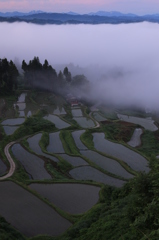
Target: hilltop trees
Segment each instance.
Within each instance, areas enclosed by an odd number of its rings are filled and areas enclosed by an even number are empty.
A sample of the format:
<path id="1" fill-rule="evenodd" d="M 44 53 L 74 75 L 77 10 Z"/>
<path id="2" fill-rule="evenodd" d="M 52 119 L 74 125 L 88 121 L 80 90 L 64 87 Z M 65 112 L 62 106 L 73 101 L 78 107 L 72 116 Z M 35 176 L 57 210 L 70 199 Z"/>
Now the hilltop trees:
<path id="1" fill-rule="evenodd" d="M 24 79 L 27 86 L 34 88 L 40 89 L 44 89 L 53 90 L 53 89 L 56 84 L 57 78 L 57 74 L 56 72 L 48 62 L 49 61 L 45 60 L 43 65 L 41 64 L 39 59 L 38 57 L 34 57 L 33 60 L 30 60 L 28 65 L 25 61 L 24 59 L 22 62 L 22 68 L 24 71 Z"/>
<path id="2" fill-rule="evenodd" d="M 67 67 L 65 67 L 63 71 L 63 75 L 65 76 L 67 82 L 71 82 L 72 78 L 71 77 L 71 73 L 69 72 Z"/>
<path id="3" fill-rule="evenodd" d="M 72 79 L 72 78 L 71 74 L 66 66 L 63 71 L 64 72 L 61 71 L 57 74 L 55 69 L 50 65 L 49 64 L 47 60 L 46 59 L 42 65 L 38 57 L 34 57 L 32 61 L 31 59 L 28 64 L 27 64 L 24 59 L 22 62 L 22 68 L 24 72 L 24 81 L 26 86 L 29 87 L 39 89 L 43 89 L 51 91 L 57 91 L 66 90 L 67 86 L 71 83 Z"/>
<path id="4" fill-rule="evenodd" d="M 55 91 L 59 93 L 64 93 L 69 92 L 73 90 L 77 91 L 84 91 L 89 88 L 88 87 L 88 81 L 84 75 L 77 75 L 73 77 L 67 67 L 64 68 L 63 72 L 61 71 L 57 74 L 56 70 L 49 64 L 48 60 L 45 59 L 44 63 L 42 64 L 39 59 L 39 57 L 35 57 L 27 63 L 23 59 L 22 64 L 23 76 L 20 78 L 24 80 L 24 86 L 28 88 L 37 89 L 42 90 Z M 11 93 L 18 88 L 18 83 L 20 84 L 20 80 L 19 83 L 18 80 L 19 73 L 16 66 L 13 62 L 14 61 L 8 61 L 5 57 L 4 59 L 0 59 L 0 91 L 1 95 L 4 94 L 9 94 Z"/>
<path id="5" fill-rule="evenodd" d="M 19 73 L 13 61 L 8 61 L 5 57 L 4 59 L 0 59 L 0 94 L 9 94 L 15 90 L 17 89 L 17 78 L 19 74 Z"/>

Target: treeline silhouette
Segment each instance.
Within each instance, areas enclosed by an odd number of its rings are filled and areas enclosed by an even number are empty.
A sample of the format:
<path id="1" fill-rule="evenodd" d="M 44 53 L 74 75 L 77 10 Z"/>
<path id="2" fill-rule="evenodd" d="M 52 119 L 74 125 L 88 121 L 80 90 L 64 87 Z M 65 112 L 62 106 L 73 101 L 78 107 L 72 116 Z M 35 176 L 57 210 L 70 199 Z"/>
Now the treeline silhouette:
<path id="1" fill-rule="evenodd" d="M 67 67 L 64 68 L 62 72 L 60 70 L 58 74 L 55 69 L 49 64 L 47 60 L 45 60 L 43 64 L 40 62 L 39 57 L 35 57 L 27 63 L 23 59 L 21 67 L 23 71 L 24 72 L 20 75 L 18 70 L 16 66 L 13 62 L 14 61 L 8 61 L 5 57 L 4 59 L 0 59 L 0 93 L 1 95 L 5 94 L 9 94 L 17 89 L 22 83 L 23 81 L 24 88 L 30 89 L 43 90 L 58 92 L 62 92 L 66 91 L 67 92 L 68 87 L 77 88 L 79 89 L 89 83 L 88 82 L 88 81 L 84 75 L 77 75 L 73 77 Z"/>
<path id="2" fill-rule="evenodd" d="M 15 90 L 17 89 L 17 83 L 18 85 L 17 78 L 19 75 L 19 73 L 17 69 L 17 68 L 13 62 L 14 61 L 8 61 L 5 57 L 4 59 L 0 59 L 0 94 L 9 94 Z"/>

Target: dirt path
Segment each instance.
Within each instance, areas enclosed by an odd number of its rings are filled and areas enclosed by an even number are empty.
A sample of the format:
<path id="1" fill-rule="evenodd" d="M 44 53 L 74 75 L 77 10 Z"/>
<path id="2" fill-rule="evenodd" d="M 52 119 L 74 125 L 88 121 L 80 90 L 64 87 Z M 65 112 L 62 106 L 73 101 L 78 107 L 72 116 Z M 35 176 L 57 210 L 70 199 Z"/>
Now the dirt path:
<path id="1" fill-rule="evenodd" d="M 4 151 L 7 158 L 10 164 L 10 168 L 8 173 L 4 176 L 0 177 L 0 180 L 3 180 L 12 176 L 15 170 L 15 166 L 16 167 L 14 162 L 11 156 L 10 157 L 9 148 L 16 142 L 10 142 L 10 143 L 6 145 Z"/>
<path id="2" fill-rule="evenodd" d="M 93 114 L 92 110 L 89 114 L 90 118 L 94 120 L 92 121 L 95 121 L 96 125 L 95 127 L 92 128 L 96 128 L 100 127 L 100 126 L 99 122 L 94 119 L 92 116 L 92 112 Z"/>

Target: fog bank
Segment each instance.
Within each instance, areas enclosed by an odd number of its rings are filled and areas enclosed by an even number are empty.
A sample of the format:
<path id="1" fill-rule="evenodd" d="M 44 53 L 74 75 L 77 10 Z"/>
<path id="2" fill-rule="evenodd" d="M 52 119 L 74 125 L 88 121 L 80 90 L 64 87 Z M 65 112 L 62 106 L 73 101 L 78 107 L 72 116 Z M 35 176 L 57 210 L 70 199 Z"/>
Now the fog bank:
<path id="1" fill-rule="evenodd" d="M 105 101 L 116 103 L 138 104 L 158 108 L 159 96 L 158 92 L 159 86 L 159 24 L 146 23 L 111 25 L 82 25 L 43 25 L 45 26 L 23 23 L 0 23 L 0 28 L 1 36 L 0 40 L 1 50 L 1 58 L 5 57 L 9 59 L 15 60 L 21 64 L 23 59 L 27 61 L 38 55 L 42 63 L 46 58 L 52 66 L 58 71 L 59 69 L 63 70 L 63 66 L 68 66 L 73 75 L 78 74 L 85 74 L 89 80 L 93 82 L 94 87 L 90 93 L 91 97 Z"/>

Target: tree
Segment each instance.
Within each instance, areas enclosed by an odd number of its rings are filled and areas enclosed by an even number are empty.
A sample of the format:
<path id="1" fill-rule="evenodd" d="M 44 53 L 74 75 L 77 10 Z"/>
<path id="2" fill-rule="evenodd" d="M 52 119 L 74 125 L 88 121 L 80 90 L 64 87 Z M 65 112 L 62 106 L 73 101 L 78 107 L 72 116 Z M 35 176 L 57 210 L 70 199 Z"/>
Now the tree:
<path id="1" fill-rule="evenodd" d="M 72 79 L 71 74 L 68 70 L 68 68 L 66 66 L 63 71 L 63 75 L 65 76 L 67 82 L 71 82 Z"/>

